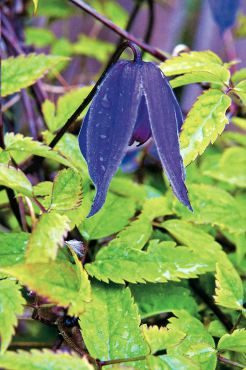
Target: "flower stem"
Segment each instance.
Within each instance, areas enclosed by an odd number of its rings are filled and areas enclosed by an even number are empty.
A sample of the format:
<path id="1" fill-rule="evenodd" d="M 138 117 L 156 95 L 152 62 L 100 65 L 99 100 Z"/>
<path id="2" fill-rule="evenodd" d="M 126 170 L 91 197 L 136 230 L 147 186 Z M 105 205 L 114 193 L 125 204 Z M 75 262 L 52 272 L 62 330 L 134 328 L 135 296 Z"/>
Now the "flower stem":
<path id="1" fill-rule="evenodd" d="M 233 366 L 244 369 L 245 367 L 245 366 L 241 364 L 236 362 L 224 357 L 219 354 L 218 353 L 218 357 L 217 355 L 219 361 L 229 366 L 229 365 L 232 366 Z"/>
<path id="2" fill-rule="evenodd" d="M 142 49 L 161 61 L 165 61 L 167 58 L 163 52 L 162 52 L 158 49 L 149 45 L 135 37 L 131 34 L 128 32 L 124 30 L 102 15 L 100 14 L 94 9 L 87 4 L 82 0 L 68 0 L 71 2 L 76 5 L 83 10 L 105 25 L 107 27 L 122 37 L 130 41 L 131 41 L 137 45 Z"/>

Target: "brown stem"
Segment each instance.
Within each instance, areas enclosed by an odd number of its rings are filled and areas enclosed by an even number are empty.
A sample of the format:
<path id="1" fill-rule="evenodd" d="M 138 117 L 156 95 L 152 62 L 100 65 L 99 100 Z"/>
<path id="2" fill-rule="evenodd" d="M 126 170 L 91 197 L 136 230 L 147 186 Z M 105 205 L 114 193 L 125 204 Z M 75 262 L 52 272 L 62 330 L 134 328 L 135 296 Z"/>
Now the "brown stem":
<path id="1" fill-rule="evenodd" d="M 245 366 L 241 364 L 236 362 L 224 357 L 219 354 L 218 353 L 218 357 L 217 355 L 219 361 L 229 366 L 233 366 L 244 369 L 245 367 Z"/>
<path id="2" fill-rule="evenodd" d="M 101 367 L 112 364 L 124 363 L 129 362 L 138 361 L 142 361 L 146 359 L 146 356 L 140 356 L 138 357 L 130 358 L 124 359 L 126 358 L 122 359 L 118 359 L 105 361 L 100 361 L 100 363 Z"/>
<path id="3" fill-rule="evenodd" d="M 121 36 L 121 37 L 130 41 L 131 41 L 137 45 L 142 49 L 161 61 L 165 61 L 167 58 L 163 52 L 156 48 L 151 46 L 140 40 L 125 30 L 124 30 L 102 15 L 100 14 L 94 9 L 87 4 L 82 0 L 68 0 L 72 3 L 76 5 L 83 10 L 92 16 L 114 32 Z"/>

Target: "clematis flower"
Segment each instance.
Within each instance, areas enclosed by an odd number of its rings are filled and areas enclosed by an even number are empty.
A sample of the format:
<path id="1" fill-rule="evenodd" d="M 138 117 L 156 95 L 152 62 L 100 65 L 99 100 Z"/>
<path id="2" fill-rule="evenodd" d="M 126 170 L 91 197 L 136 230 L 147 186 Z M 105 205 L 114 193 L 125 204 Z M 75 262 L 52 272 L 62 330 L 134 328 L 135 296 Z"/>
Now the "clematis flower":
<path id="1" fill-rule="evenodd" d="M 103 206 L 111 180 L 120 165 L 129 146 L 136 142 L 140 145 L 144 143 L 152 136 L 163 168 L 168 178 L 175 196 L 186 206 L 192 210 L 185 185 L 185 172 L 179 146 L 179 131 L 183 122 L 181 110 L 167 79 L 159 68 L 154 63 L 142 61 L 140 50 L 134 46 L 135 54 L 135 61 L 119 61 L 113 65 L 99 86 L 83 122 L 79 135 L 79 143 L 81 151 L 87 163 L 90 176 L 96 188 L 96 194 L 93 205 L 88 217 L 94 215 Z"/>
<path id="2" fill-rule="evenodd" d="M 241 0 L 209 0 L 209 3 L 213 17 L 215 21 L 220 29 L 221 33 L 224 33 L 225 30 L 233 26 L 236 18 L 237 12 L 240 6 Z"/>

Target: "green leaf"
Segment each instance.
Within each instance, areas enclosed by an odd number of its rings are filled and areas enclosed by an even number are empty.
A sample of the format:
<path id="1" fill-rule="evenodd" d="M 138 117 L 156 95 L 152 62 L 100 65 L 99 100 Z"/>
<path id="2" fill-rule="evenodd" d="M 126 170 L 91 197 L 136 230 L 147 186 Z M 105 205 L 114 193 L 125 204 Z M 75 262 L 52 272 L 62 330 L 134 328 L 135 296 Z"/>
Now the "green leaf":
<path id="1" fill-rule="evenodd" d="M 155 240 L 150 243 L 147 251 L 142 251 L 128 247 L 114 246 L 103 248 L 97 253 L 95 262 L 86 265 L 86 269 L 90 275 L 94 276 L 98 279 L 107 282 L 110 280 L 117 283 L 123 283 L 127 281 L 134 283 L 139 282 L 165 282 L 169 280 L 179 281 L 182 278 L 187 279 L 198 275 L 208 271 L 209 269 L 207 264 L 201 260 L 199 255 L 195 253 L 187 247 L 177 247 L 174 242 L 165 242 L 159 243 Z"/>
<path id="2" fill-rule="evenodd" d="M 166 327 L 151 326 L 143 325 L 142 328 L 144 336 L 146 340 L 150 347 L 151 353 L 153 354 L 157 352 L 179 344 L 184 338 L 187 335 L 181 331 L 166 328 Z"/>
<path id="3" fill-rule="evenodd" d="M 147 357 L 148 369 L 151 370 L 178 370 L 200 370 L 201 368 L 196 364 L 187 358 L 186 357 L 177 355 L 177 356 L 164 355 L 162 356 L 149 356 Z"/>
<path id="4" fill-rule="evenodd" d="M 153 230 L 150 221 L 146 219 L 145 214 L 140 214 L 139 218 L 130 223 L 126 228 L 119 232 L 115 239 L 114 239 L 108 244 L 108 248 L 114 246 L 123 248 L 128 247 L 136 249 L 142 249 L 150 238 Z"/>
<path id="5" fill-rule="evenodd" d="M 246 68 L 242 68 L 238 70 L 232 75 L 232 79 L 231 77 L 233 83 L 235 84 L 245 79 L 246 79 Z"/>
<path id="6" fill-rule="evenodd" d="M 94 58 L 102 63 L 105 62 L 110 55 L 114 50 L 114 44 L 101 40 L 89 37 L 83 34 L 80 34 L 77 42 L 73 44 L 73 52 L 76 54 L 80 55 L 84 55 L 88 57 Z"/>
<path id="7" fill-rule="evenodd" d="M 79 148 L 78 139 L 76 136 L 69 133 L 66 133 L 57 144 L 54 149 L 54 151 L 56 151 L 69 160 L 70 166 L 74 167 L 80 171 L 83 178 L 87 178 L 89 179 L 87 167 L 86 163 L 83 157 Z M 50 143 L 54 136 L 51 132 L 47 131 L 46 131 L 42 133 L 45 141 L 46 143 Z"/>
<path id="8" fill-rule="evenodd" d="M 93 86 L 85 86 L 79 89 L 75 89 L 67 93 L 60 97 L 57 102 L 57 106 L 49 100 L 45 100 L 42 106 L 42 110 L 45 118 L 46 123 L 50 131 L 54 132 L 61 128 L 80 105 L 90 92 Z M 77 118 L 80 119 L 86 114 L 86 110 Z"/>
<path id="9" fill-rule="evenodd" d="M 167 353 L 169 355 L 175 356 L 179 355 L 187 357 L 199 365 L 201 370 L 212 370 L 216 368 L 217 358 L 216 353 L 214 349 L 214 342 L 212 337 L 206 330 L 201 322 L 197 319 L 192 317 L 185 311 L 178 311 L 175 313 L 178 318 L 171 318 L 170 320 L 169 329 L 173 330 L 177 330 L 186 333 L 185 338 L 179 343 L 176 346 L 168 348 Z"/>
<path id="10" fill-rule="evenodd" d="M 114 359 L 135 357 L 148 354 L 149 350 L 147 343 L 144 340 L 140 327 L 140 318 L 138 314 L 137 307 L 133 302 L 129 288 L 121 287 L 113 284 L 107 285 L 95 281 L 92 285 L 92 299 L 90 303 L 86 305 L 86 310 L 80 317 L 79 323 L 82 331 L 83 338 L 90 355 L 101 360 L 110 360 Z"/>
<path id="11" fill-rule="evenodd" d="M 172 88 L 176 88 L 182 86 L 190 84 L 199 83 L 211 83 L 223 86 L 224 82 L 219 80 L 217 75 L 213 73 L 205 71 L 200 71 L 202 72 L 193 72 L 182 75 L 175 78 L 170 81 Z"/>
<path id="12" fill-rule="evenodd" d="M 246 130 L 246 120 L 245 118 L 237 117 L 232 117 L 231 121 L 232 121 L 233 124 L 241 129 Z"/>
<path id="13" fill-rule="evenodd" d="M 20 291 L 20 287 L 13 281 L 7 279 L 0 281 L 0 336 L 1 340 L 0 351 L 1 355 L 5 351 L 10 343 L 12 336 L 14 333 L 14 329 L 17 324 L 17 315 L 22 314 L 24 309 L 23 306 L 25 302 L 24 298 L 22 296 Z"/>
<path id="14" fill-rule="evenodd" d="M 224 152 L 216 166 L 210 170 L 209 169 L 204 171 L 204 174 L 213 178 L 220 181 L 223 181 L 241 188 L 246 188 L 246 149 L 237 147 L 233 147 L 226 150 Z"/>
<path id="15" fill-rule="evenodd" d="M 246 351 L 246 330 L 244 329 L 236 329 L 238 330 L 234 330 L 231 334 L 225 334 L 219 341 L 218 346 L 218 350 L 221 351 L 232 351 L 245 353 Z"/>
<path id="16" fill-rule="evenodd" d="M 63 352 L 59 352 L 55 353 L 49 350 L 45 349 L 41 351 L 35 350 L 31 350 L 30 352 L 24 351 L 13 352 L 11 351 L 6 352 L 4 355 L 0 356 L 0 366 L 7 370 L 32 370 L 30 369 L 40 370 L 94 370 L 93 366 L 88 363 L 85 357 L 81 358 L 76 355 Z"/>
<path id="17" fill-rule="evenodd" d="M 38 262 L 43 263 L 50 261 L 55 260 L 57 255 L 59 246 L 62 246 L 65 238 L 69 229 L 69 221 L 67 217 L 54 212 L 42 214 L 33 231 L 29 239 L 26 252 L 26 260 L 28 264 L 33 264 Z"/>
<path id="18" fill-rule="evenodd" d="M 148 199 L 143 205 L 142 213 L 143 217 L 144 217 L 150 221 L 151 221 L 156 218 L 174 214 L 169 204 L 169 200 L 165 197 L 159 197 L 157 198 Z"/>
<path id="19" fill-rule="evenodd" d="M 50 159 L 69 167 L 71 166 L 71 163 L 64 157 L 60 155 L 54 150 L 40 142 L 34 140 L 30 137 L 25 137 L 21 134 L 14 135 L 13 133 L 7 133 L 5 136 L 5 140 L 6 150 L 18 161 L 18 156 L 24 153 L 28 156 L 31 155 L 35 155 Z"/>
<path id="20" fill-rule="evenodd" d="M 187 221 L 200 224 L 208 224 L 215 225 L 223 229 L 229 230 L 233 233 L 240 233 L 244 232 L 246 227 L 245 218 L 238 206 L 238 205 L 234 198 L 226 191 L 218 187 L 204 184 L 200 185 L 195 184 L 193 185 L 189 185 L 189 196 L 194 212 L 192 213 L 186 209 L 183 205 L 179 204 L 178 201 L 174 200 L 174 208 L 177 215 L 183 218 Z"/>
<path id="21" fill-rule="evenodd" d="M 214 271 L 216 262 L 220 257 L 222 250 L 220 244 L 216 242 L 213 237 L 200 229 L 196 226 L 182 220 L 173 219 L 175 220 L 169 220 L 159 225 L 167 230 L 174 238 L 176 240 L 183 245 L 189 246 L 192 250 L 200 255 L 201 261 L 205 261 L 210 267 L 212 271 Z"/>
<path id="22" fill-rule="evenodd" d="M 243 289 L 243 285 L 239 275 L 232 264 L 226 256 L 223 257 L 217 265 L 216 274 L 216 281 L 215 300 L 218 305 L 229 308 L 235 310 L 243 310 L 243 300 L 244 296 Z"/>
<path id="23" fill-rule="evenodd" d="M 69 308 L 67 313 L 72 316 L 77 316 L 84 311 L 86 302 L 90 301 L 90 287 L 86 273 L 78 273 L 78 268 L 70 263 L 61 261 L 52 262 L 48 263 L 19 264 L 12 266 L 4 267 L 0 267 L 0 271 L 14 276 L 30 289 L 35 291 L 40 295 L 45 297 L 53 303 Z"/>
<path id="24" fill-rule="evenodd" d="M 192 315 L 196 315 L 198 310 L 197 304 L 195 300 L 191 295 L 191 293 L 189 289 L 180 285 L 180 283 L 167 282 L 169 283 L 160 283 L 156 284 L 152 283 L 142 284 L 131 284 L 130 286 L 134 299 L 138 306 L 142 320 L 152 316 L 158 315 L 165 312 L 171 312 L 183 309 L 187 311 Z"/>
<path id="25" fill-rule="evenodd" d="M 18 233 L 10 232 L 12 233 L 0 233 L 0 245 L 2 246 L 0 249 L 0 267 L 11 266 L 18 263 L 23 263 L 25 258 L 24 259 L 26 247 L 28 240 L 29 234 L 27 233 L 22 232 Z"/>
<path id="26" fill-rule="evenodd" d="M 129 199 L 117 196 L 111 193 L 109 193 L 106 199 L 106 201 L 102 209 L 98 213 L 91 217 L 85 220 L 80 228 L 80 230 L 85 238 L 90 240 L 102 238 L 113 234 L 121 230 L 128 223 L 130 218 L 134 215 L 135 211 L 135 204 Z"/>
<path id="27" fill-rule="evenodd" d="M 225 126 L 229 122 L 225 114 L 231 102 L 229 97 L 219 90 L 213 89 L 209 89 L 199 96 L 197 100 L 188 114 L 186 119 L 183 125 L 180 137 L 181 153 L 186 166 L 190 163 L 195 160 L 197 156 L 202 154 L 208 145 L 216 140 L 219 134 L 221 134 Z"/>
<path id="28" fill-rule="evenodd" d="M 205 73 L 204 75 L 210 76 L 213 75 L 214 82 L 220 83 L 228 84 L 230 76 L 230 74 L 228 70 L 221 60 L 217 55 L 210 51 L 201 51 L 199 52 L 181 53 L 180 55 L 169 59 L 160 66 L 160 67 L 166 76 L 171 76 L 185 74 L 192 74 L 195 72 L 198 78 L 197 82 L 201 82 L 200 79 L 201 73 Z M 193 83 L 195 82 L 193 78 Z M 210 82 L 209 80 L 205 82 Z"/>
<path id="29" fill-rule="evenodd" d="M 238 96 L 239 96 L 242 101 L 243 105 L 245 105 L 246 107 L 246 80 L 244 80 L 240 82 L 235 86 L 236 87 L 232 90 L 235 91 Z"/>
<path id="30" fill-rule="evenodd" d="M 54 209 L 59 212 L 60 211 L 64 211 L 74 209 L 78 207 L 81 203 L 82 199 L 81 186 L 81 178 L 78 172 L 76 172 L 71 169 L 64 169 L 58 173 L 54 180 L 52 192 L 50 209 Z"/>
<path id="31" fill-rule="evenodd" d="M 32 53 L 34 54 L 21 55 L 15 58 L 11 57 L 2 61 L 2 97 L 19 91 L 22 89 L 32 85 L 40 78 L 49 70 L 53 68 L 62 61 L 66 60 L 66 58 L 62 57 L 46 55 L 42 54 L 36 54 Z"/>
<path id="32" fill-rule="evenodd" d="M 48 46 L 54 42 L 55 38 L 55 36 L 53 32 L 48 29 L 44 28 L 32 27 L 26 27 L 25 30 L 26 43 L 29 45 L 34 45 L 39 48 L 42 48 Z"/>
<path id="33" fill-rule="evenodd" d="M 24 195 L 31 196 L 32 196 L 32 186 L 30 182 L 23 172 L 20 170 L 10 166 L 3 164 L 0 163 L 0 184 L 4 186 L 8 187 Z"/>
<path id="34" fill-rule="evenodd" d="M 221 138 L 224 143 L 226 143 L 227 146 L 231 146 L 240 145 L 244 147 L 246 147 L 246 138 L 245 134 L 243 134 L 236 132 L 230 131 L 226 131 L 228 132 L 224 132 Z M 215 166 L 216 168 L 216 163 Z"/>

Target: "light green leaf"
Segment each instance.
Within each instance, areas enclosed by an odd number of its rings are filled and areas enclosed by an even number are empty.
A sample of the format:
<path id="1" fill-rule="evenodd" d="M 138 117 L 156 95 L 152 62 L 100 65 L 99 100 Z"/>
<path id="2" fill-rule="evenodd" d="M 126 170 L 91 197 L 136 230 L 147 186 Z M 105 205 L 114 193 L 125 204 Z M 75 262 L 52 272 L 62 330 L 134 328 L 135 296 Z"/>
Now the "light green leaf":
<path id="1" fill-rule="evenodd" d="M 233 124 L 241 129 L 246 130 L 246 120 L 245 118 L 237 117 L 232 117 L 231 121 L 232 121 Z"/>
<path id="2" fill-rule="evenodd" d="M 174 200 L 174 208 L 177 215 L 183 218 L 187 221 L 200 224 L 208 224 L 215 225 L 223 229 L 229 230 L 233 233 L 241 233 L 245 231 L 246 226 L 245 217 L 240 210 L 236 201 L 229 193 L 217 186 L 214 186 L 202 184 L 202 185 L 195 184 L 193 185 L 189 185 L 189 197 L 194 211 L 193 213 L 189 211 L 182 205 L 178 201 Z"/>
<path id="3" fill-rule="evenodd" d="M 177 356 L 164 355 L 162 356 L 149 356 L 147 357 L 148 369 L 151 370 L 182 370 L 200 370 L 201 368 L 196 364 L 190 360 L 186 357 L 177 355 Z"/>
<path id="4" fill-rule="evenodd" d="M 244 299 L 243 286 L 240 277 L 232 264 L 226 256 L 223 257 L 217 265 L 216 274 L 216 281 L 215 300 L 218 305 L 229 308 L 235 310 L 243 310 L 243 297 Z"/>
<path id="5" fill-rule="evenodd" d="M 59 98 L 57 102 L 57 106 L 49 100 L 45 100 L 42 106 L 42 110 L 48 127 L 51 132 L 54 132 L 61 128 L 80 105 L 87 96 L 91 90 L 93 86 L 85 86 L 79 89 L 75 89 L 65 94 Z M 85 115 L 86 111 L 85 109 L 78 119 L 80 119 Z"/>
<path id="6" fill-rule="evenodd" d="M 105 2 L 103 2 L 99 0 L 91 0 L 90 3 L 98 12 L 104 14 L 104 15 L 115 23 L 122 28 L 125 28 L 127 24 L 128 18 L 128 14 L 124 7 L 122 7 L 119 3 L 114 1 L 115 0 L 108 0 Z"/>
<path id="7" fill-rule="evenodd" d="M 185 337 L 180 343 L 173 347 L 168 348 L 167 353 L 169 355 L 175 356 L 179 355 L 187 357 L 197 364 L 201 370 L 213 370 L 216 368 L 217 358 L 216 353 L 214 349 L 214 342 L 212 337 L 206 330 L 201 322 L 197 319 L 192 317 L 185 311 L 178 311 L 175 313 L 178 318 L 171 318 L 170 320 L 169 329 L 183 331 L 181 332 L 187 333 Z"/>
<path id="8" fill-rule="evenodd" d="M 11 232 L 13 233 L 0 233 L 0 245 L 2 246 L 0 249 L 0 267 L 11 266 L 18 263 L 23 263 L 25 254 L 26 247 L 28 240 L 29 235 L 30 234 L 22 232 L 18 233 Z"/>
<path id="9" fill-rule="evenodd" d="M 204 171 L 204 174 L 213 178 L 220 181 L 223 181 L 241 188 L 246 188 L 246 149 L 237 147 L 233 147 L 224 151 L 219 161 L 214 168 L 210 169 Z"/>
<path id="10" fill-rule="evenodd" d="M 17 315 L 22 314 L 24 309 L 23 306 L 25 301 L 21 294 L 20 287 L 15 283 L 17 282 L 6 279 L 0 281 L 0 337 L 1 341 L 0 350 L 1 355 L 7 348 L 10 343 L 12 336 L 14 333 L 14 329 L 17 324 Z"/>
<path id="11" fill-rule="evenodd" d="M 106 199 L 106 201 L 102 209 L 98 213 L 91 217 L 85 220 L 80 228 L 83 236 L 87 239 L 97 239 L 105 237 L 113 234 L 121 230 L 128 223 L 130 218 L 134 215 L 135 211 L 135 205 L 131 199 L 117 196 L 111 193 L 109 193 Z"/>
<path id="12" fill-rule="evenodd" d="M 30 27 L 25 27 L 25 34 L 26 40 L 25 40 L 28 45 L 34 45 L 39 48 L 42 48 L 48 46 L 54 42 L 55 38 L 55 36 L 53 32 L 46 28 Z"/>
<path id="13" fill-rule="evenodd" d="M 141 205 L 146 199 L 160 197 L 161 193 L 156 189 L 151 186 L 137 183 L 132 181 L 131 179 L 124 177 L 117 177 L 117 176 L 112 179 L 112 181 L 110 185 L 110 191 L 111 191 L 119 195 L 131 198 L 135 201 L 140 203 Z"/>
<path id="14" fill-rule="evenodd" d="M 150 347 L 151 353 L 153 354 L 157 352 L 179 344 L 184 338 L 187 335 L 181 331 L 177 330 L 169 329 L 166 327 L 151 326 L 143 325 L 142 328 L 144 336 L 146 340 Z"/>
<path id="15" fill-rule="evenodd" d="M 190 223 L 180 220 L 174 219 L 163 222 L 160 226 L 167 230 L 180 244 L 189 246 L 189 248 L 200 255 L 201 261 L 205 261 L 209 265 L 212 270 L 215 270 L 215 265 L 217 260 L 219 260 L 222 250 L 220 244 L 216 242 L 213 237 Z"/>
<path id="16" fill-rule="evenodd" d="M 74 167 L 80 171 L 83 179 L 89 178 L 87 167 L 87 165 L 84 158 L 83 157 L 79 148 L 78 139 L 75 135 L 68 133 L 66 133 L 57 144 L 54 149 L 56 151 L 67 158 L 69 161 L 70 165 Z M 48 145 L 54 137 L 54 136 L 51 132 L 47 131 L 46 131 L 42 133 L 45 141 Z"/>
<path id="17" fill-rule="evenodd" d="M 60 155 L 54 150 L 40 142 L 32 140 L 32 137 L 25 137 L 21 134 L 14 135 L 13 133 L 7 133 L 5 136 L 5 140 L 6 150 L 18 160 L 19 155 L 24 153 L 28 156 L 31 155 L 35 155 L 39 156 L 56 161 L 66 166 L 70 167 L 71 163 L 64 157 Z"/>
<path id="18" fill-rule="evenodd" d="M 39 183 L 33 187 L 33 191 L 34 195 L 38 197 L 39 196 L 43 197 L 46 196 L 51 195 L 53 186 L 53 183 L 50 181 L 44 181 Z"/>
<path id="19" fill-rule="evenodd" d="M 208 73 L 214 76 L 218 83 L 223 83 L 227 84 L 230 78 L 230 74 L 228 70 L 219 57 L 214 53 L 210 51 L 202 51 L 198 52 L 182 53 L 180 55 L 169 59 L 163 63 L 160 67 L 166 76 L 171 76 L 184 74 L 188 73 L 192 73 L 196 72 L 198 77 L 200 76 L 201 73 Z M 200 82 L 199 77 L 197 82 Z"/>
<path id="20" fill-rule="evenodd" d="M 151 223 L 145 216 L 145 214 L 141 214 L 138 218 L 129 224 L 126 228 L 119 232 L 115 239 L 112 240 L 108 245 L 108 247 L 117 246 L 123 248 L 129 247 L 136 249 L 142 249 L 147 242 L 150 238 L 152 233 L 152 227 Z"/>
<path id="21" fill-rule="evenodd" d="M 81 186 L 81 178 L 78 172 L 76 172 L 71 169 L 64 169 L 58 173 L 54 180 L 52 192 L 50 209 L 54 209 L 59 212 L 60 211 L 64 211 L 74 209 L 78 207 L 81 203 L 82 199 Z"/>
<path id="22" fill-rule="evenodd" d="M 245 147 L 246 147 L 246 135 L 242 133 L 230 131 L 226 131 L 228 132 L 224 132 L 220 139 L 228 146 L 232 146 L 239 145 Z M 215 166 L 216 168 L 216 163 Z"/>
<path id="23" fill-rule="evenodd" d="M 39 263 L 37 262 L 44 263 L 50 261 L 55 260 L 57 255 L 59 246 L 62 246 L 65 238 L 69 229 L 69 221 L 67 217 L 54 212 L 42 214 L 33 231 L 29 239 L 26 252 L 26 260 L 28 264 Z"/>
<path id="24" fill-rule="evenodd" d="M 182 75 L 175 78 L 170 81 L 172 88 L 175 88 L 189 84 L 198 83 L 212 83 L 223 86 L 223 81 L 219 81 L 217 76 L 213 73 L 205 71 L 200 71 L 202 72 L 193 72 Z"/>
<path id="25" fill-rule="evenodd" d="M 235 86 L 236 87 L 232 90 L 235 91 L 236 93 L 240 98 L 245 106 L 246 106 L 246 80 L 244 80 L 240 82 Z"/>
<path id="26" fill-rule="evenodd" d="M 150 221 L 151 221 L 156 218 L 161 217 L 174 214 L 173 213 L 173 211 L 170 206 L 167 197 L 160 197 L 156 198 L 148 199 L 143 205 L 142 213 L 143 217 L 144 217 Z"/>
<path id="27" fill-rule="evenodd" d="M 232 351 L 246 353 L 246 330 L 244 329 L 236 329 L 238 330 L 234 330 L 231 334 L 225 334 L 219 341 L 218 346 L 218 350 L 221 351 Z"/>
<path id="28" fill-rule="evenodd" d="M 163 283 L 131 284 L 130 286 L 134 299 L 138 306 L 141 317 L 143 319 L 153 316 L 158 315 L 165 312 L 171 312 L 183 309 L 187 311 L 194 316 L 197 314 L 198 308 L 197 304 L 195 300 L 191 295 L 191 293 L 189 289 L 180 285 L 180 283 L 166 282 L 168 283 Z"/>
<path id="29" fill-rule="evenodd" d="M 94 58 L 101 62 L 105 62 L 110 55 L 112 53 L 113 53 L 115 47 L 114 44 L 101 40 L 89 37 L 83 34 L 80 34 L 77 42 L 73 44 L 73 52 L 76 54 L 80 55 L 84 55 L 88 57 Z"/>
<path id="30" fill-rule="evenodd" d="M 32 186 L 30 182 L 23 172 L 20 170 L 10 166 L 3 164 L 0 163 L 0 184 L 4 186 L 8 187 L 24 195 L 31 196 L 32 196 Z"/>
<path id="31" fill-rule="evenodd" d="M 180 137 L 181 153 L 186 166 L 196 159 L 197 156 L 202 154 L 208 145 L 216 140 L 219 134 L 221 134 L 225 126 L 229 122 L 225 114 L 231 102 L 229 97 L 219 90 L 213 89 L 209 89 L 199 96 L 189 113 L 183 125 Z"/>
<path id="32" fill-rule="evenodd" d="M 96 282 L 92 284 L 92 301 L 86 306 L 86 310 L 79 318 L 83 338 L 90 355 L 101 360 L 123 359 L 145 355 L 149 353 L 149 349 L 147 344 L 144 340 L 140 327 L 140 318 L 138 314 L 137 307 L 133 302 L 129 288 L 121 287 L 112 284 L 108 285 Z"/>
<path id="33" fill-rule="evenodd" d="M 235 84 L 241 81 L 246 79 L 246 68 L 242 68 L 238 70 L 232 75 L 232 82 Z"/>
<path id="34" fill-rule="evenodd" d="M 13 352 L 11 351 L 6 352 L 4 355 L 0 356 L 0 366 L 6 370 L 47 370 L 94 370 L 93 366 L 88 363 L 85 357 L 82 358 L 73 353 L 72 355 L 68 353 L 64 352 L 59 352 L 55 353 L 52 351 L 45 349 L 41 351 L 35 350 L 31 350 L 30 352 L 24 351 Z"/>
<path id="35" fill-rule="evenodd" d="M 32 53 L 34 54 L 21 55 L 15 58 L 11 57 L 2 61 L 2 96 L 4 96 L 20 91 L 20 89 L 25 88 L 32 85 L 40 78 L 49 70 L 53 68 L 59 63 L 67 59 L 63 57 L 53 56 L 41 54 L 36 54 Z"/>
<path id="36" fill-rule="evenodd" d="M 4 267 L 0 267 L 0 272 L 9 274 L 17 278 L 24 285 L 28 286 L 28 288 L 35 291 L 40 295 L 45 297 L 53 303 L 69 308 L 67 313 L 72 316 L 77 316 L 84 311 L 86 302 L 90 301 L 90 288 L 86 274 L 78 274 L 78 268 L 70 263 L 61 261 L 52 262 L 46 263 L 20 264 L 12 266 Z"/>
<path id="37" fill-rule="evenodd" d="M 125 280 L 133 283 L 149 281 L 150 282 L 165 282 L 169 280 L 179 281 L 182 278 L 187 279 L 198 275 L 208 271 L 209 269 L 208 265 L 200 258 L 199 254 L 195 254 L 193 251 L 186 247 L 176 247 L 174 242 L 165 242 L 159 243 L 156 240 L 151 242 L 147 251 L 142 251 L 135 249 L 118 246 L 110 246 L 103 248 L 97 253 L 95 262 L 86 265 L 86 269 L 90 275 L 94 276 L 98 279 L 107 282 L 110 280 L 117 283 L 124 283 Z"/>
<path id="38" fill-rule="evenodd" d="M 208 328 L 208 332 L 214 337 L 218 337 L 219 338 L 225 334 L 227 333 L 227 331 L 223 324 L 218 320 L 215 320 L 211 321 Z"/>

